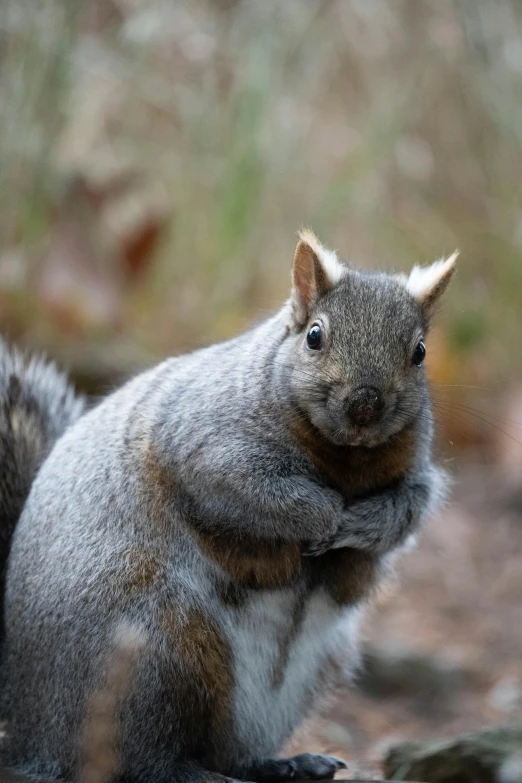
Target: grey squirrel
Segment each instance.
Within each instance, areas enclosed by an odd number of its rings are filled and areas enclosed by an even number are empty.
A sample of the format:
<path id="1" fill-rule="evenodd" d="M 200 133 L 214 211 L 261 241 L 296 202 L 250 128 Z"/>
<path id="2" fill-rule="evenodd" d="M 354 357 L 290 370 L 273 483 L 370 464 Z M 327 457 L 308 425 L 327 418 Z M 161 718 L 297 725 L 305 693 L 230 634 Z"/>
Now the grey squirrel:
<path id="1" fill-rule="evenodd" d="M 19 448 L 20 418 L 38 431 L 40 420 L 57 441 L 37 473 L 12 538 L 5 587 L 5 635 L 2 660 L 3 714 L 8 721 L 4 760 L 19 770 L 48 777 L 79 778 L 82 736 L 90 695 L 102 687 L 106 659 L 122 621 L 137 629 L 142 640 L 129 692 L 118 700 L 118 773 L 122 781 L 141 783 L 241 780 L 264 781 L 332 777 L 345 763 L 329 756 L 305 754 L 289 759 L 277 758 L 284 743 L 317 702 L 338 668 L 350 670 L 357 664 L 357 627 L 362 609 L 391 560 L 436 506 L 444 491 L 445 475 L 431 462 L 432 420 L 423 359 L 432 314 L 454 271 L 456 255 L 406 276 L 362 271 L 343 264 L 308 231 L 302 232 L 295 252 L 291 297 L 273 317 L 235 339 L 169 360 L 137 377 L 80 417 L 82 407 L 57 377 L 53 405 L 47 392 L 26 410 L 8 399 L 12 387 L 23 396 L 34 382 L 2 347 L 2 475 L 15 475 L 0 483 L 4 549 L 12 532 L 36 464 L 31 457 L 13 462 L 10 455 Z M 50 445 L 48 435 L 35 449 L 37 462 Z M 19 480 L 24 488 L 14 494 L 9 488 Z M 33 448 L 30 436 L 21 449 Z"/>

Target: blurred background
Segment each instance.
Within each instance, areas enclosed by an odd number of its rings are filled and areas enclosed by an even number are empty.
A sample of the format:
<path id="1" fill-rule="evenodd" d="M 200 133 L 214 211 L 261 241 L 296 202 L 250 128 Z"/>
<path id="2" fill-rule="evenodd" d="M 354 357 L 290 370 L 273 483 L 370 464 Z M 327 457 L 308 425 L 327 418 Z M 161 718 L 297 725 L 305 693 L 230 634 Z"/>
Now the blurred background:
<path id="1" fill-rule="evenodd" d="M 367 624 L 369 681 L 362 677 L 357 693 L 343 694 L 327 714 L 308 728 L 307 743 L 348 755 L 360 769 L 374 770 L 386 742 L 420 736 L 437 736 L 480 725 L 521 721 L 522 703 L 522 6 L 514 0 L 307 0 L 195 0 L 177 3 L 170 0 L 1 0 L 0 9 L 0 330 L 18 343 L 45 352 L 69 370 L 80 387 L 98 396 L 157 359 L 231 336 L 274 309 L 286 298 L 297 228 L 309 224 L 342 257 L 370 267 L 405 270 L 461 248 L 459 269 L 428 347 L 441 457 L 457 480 L 452 503 L 425 534 L 418 550 L 403 560 L 398 583 L 386 589 Z M 414 679 L 426 667 L 428 682 Z"/>

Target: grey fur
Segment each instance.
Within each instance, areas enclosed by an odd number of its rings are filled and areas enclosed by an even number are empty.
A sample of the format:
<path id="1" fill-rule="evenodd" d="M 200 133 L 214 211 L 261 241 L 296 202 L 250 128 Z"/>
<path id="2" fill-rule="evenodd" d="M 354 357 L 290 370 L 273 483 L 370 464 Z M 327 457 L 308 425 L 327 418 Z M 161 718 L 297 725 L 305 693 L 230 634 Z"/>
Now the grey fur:
<path id="1" fill-rule="evenodd" d="M 282 745 L 322 692 L 332 656 L 351 648 L 355 662 L 358 606 L 339 607 L 319 583 L 297 576 L 276 589 L 237 584 L 200 544 L 201 538 L 266 542 L 300 542 L 311 556 L 345 545 L 370 552 L 383 562 L 416 531 L 440 493 L 444 478 L 430 461 L 432 426 L 424 369 L 411 367 L 411 353 L 422 329 L 422 309 L 397 278 L 346 270 L 338 284 L 315 304 L 307 325 L 319 317 L 328 327 L 330 349 L 322 360 L 306 351 L 303 343 L 308 326 L 296 323 L 291 301 L 265 323 L 236 339 L 168 361 L 134 379 L 66 430 L 39 471 L 14 536 L 9 562 L 6 599 L 5 707 L 9 723 L 9 762 L 20 769 L 41 775 L 76 774 L 87 699 L 103 680 L 103 667 L 120 623 L 138 627 L 146 641 L 130 696 L 122 704 L 120 721 L 121 771 L 126 781 L 202 781 L 207 771 L 267 780 Z M 289 427 L 298 415 L 314 423 L 326 439 L 377 445 L 413 422 L 418 422 L 416 465 L 401 482 L 364 498 L 347 498 L 331 487 L 292 437 Z M 386 394 L 386 412 L 382 423 L 362 434 L 343 426 L 343 403 L 355 388 L 370 381 Z M 147 581 L 132 565 L 137 556 L 155 565 L 153 579 Z M 271 677 L 282 655 L 285 667 L 277 686 Z M 204 651 L 217 664 L 207 671 L 198 656 Z M 185 638 L 195 645 L 193 657 L 184 653 Z M 219 713 L 217 704 L 223 696 L 229 711 Z M 217 685 L 210 693 L 204 683 L 215 676 Z M 308 770 L 325 769 L 321 759 Z M 215 658 L 222 639 L 222 659 Z"/>

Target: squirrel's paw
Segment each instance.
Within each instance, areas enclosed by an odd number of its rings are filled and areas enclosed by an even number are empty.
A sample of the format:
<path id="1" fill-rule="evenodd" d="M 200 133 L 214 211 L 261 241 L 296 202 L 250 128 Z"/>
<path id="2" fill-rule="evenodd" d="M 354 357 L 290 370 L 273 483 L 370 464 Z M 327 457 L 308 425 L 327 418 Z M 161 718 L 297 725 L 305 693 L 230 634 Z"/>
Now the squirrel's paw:
<path id="1" fill-rule="evenodd" d="M 282 783 L 288 781 L 308 779 L 313 780 L 332 779 L 338 770 L 346 768 L 346 763 L 341 759 L 329 756 L 308 753 L 304 753 L 288 759 L 268 759 L 258 763 L 251 769 L 245 771 L 249 780 L 257 781 L 257 783 Z"/>
<path id="2" fill-rule="evenodd" d="M 295 779 L 308 779 L 312 780 L 329 779 L 333 778 L 336 772 L 342 769 L 347 769 L 347 764 L 341 759 L 336 757 L 324 755 L 307 753 L 304 753 L 293 757 L 289 760 L 295 765 Z"/>

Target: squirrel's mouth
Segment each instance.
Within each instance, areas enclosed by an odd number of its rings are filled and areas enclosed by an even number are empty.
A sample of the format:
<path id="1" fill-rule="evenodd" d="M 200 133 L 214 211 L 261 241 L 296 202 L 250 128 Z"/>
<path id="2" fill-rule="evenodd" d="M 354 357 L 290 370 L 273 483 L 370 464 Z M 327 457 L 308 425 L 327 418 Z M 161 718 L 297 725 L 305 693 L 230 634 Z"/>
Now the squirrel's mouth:
<path id="1" fill-rule="evenodd" d="M 333 434 L 334 442 L 338 445 L 343 445 L 352 447 L 375 448 L 383 445 L 392 437 L 396 434 L 399 428 L 394 425 L 393 413 L 391 411 L 376 423 L 363 426 L 357 426 L 345 421 L 343 427 L 336 430 Z"/>
<path id="2" fill-rule="evenodd" d="M 371 432 L 367 430 L 363 432 L 347 432 L 346 441 L 346 445 L 356 447 L 374 448 L 381 445 L 388 440 L 388 436 L 384 437 L 379 431 Z"/>
<path id="3" fill-rule="evenodd" d="M 388 432 L 384 432 L 383 428 L 375 425 L 371 427 L 359 428 L 344 425 L 344 427 L 331 428 L 328 433 L 324 433 L 333 444 L 339 446 L 373 448 L 381 445 L 389 439 L 390 435 Z"/>
<path id="4" fill-rule="evenodd" d="M 346 404 L 341 412 L 333 399 L 328 407 L 329 418 L 332 422 L 335 442 L 339 445 L 368 448 L 375 448 L 383 445 L 392 437 L 398 434 L 410 421 L 409 417 L 404 416 L 400 408 L 400 397 L 395 390 L 383 395 L 376 415 L 355 417 L 350 414 L 350 409 L 346 410 Z"/>
<path id="5" fill-rule="evenodd" d="M 306 415 L 312 425 L 316 427 L 325 439 L 335 446 L 373 448 L 381 446 L 403 429 L 410 419 L 404 416 L 398 407 L 399 402 L 397 393 L 386 394 L 378 416 L 369 418 L 364 422 L 356 422 L 347 410 L 343 400 L 333 390 L 322 404 L 317 402 L 306 411 Z"/>

